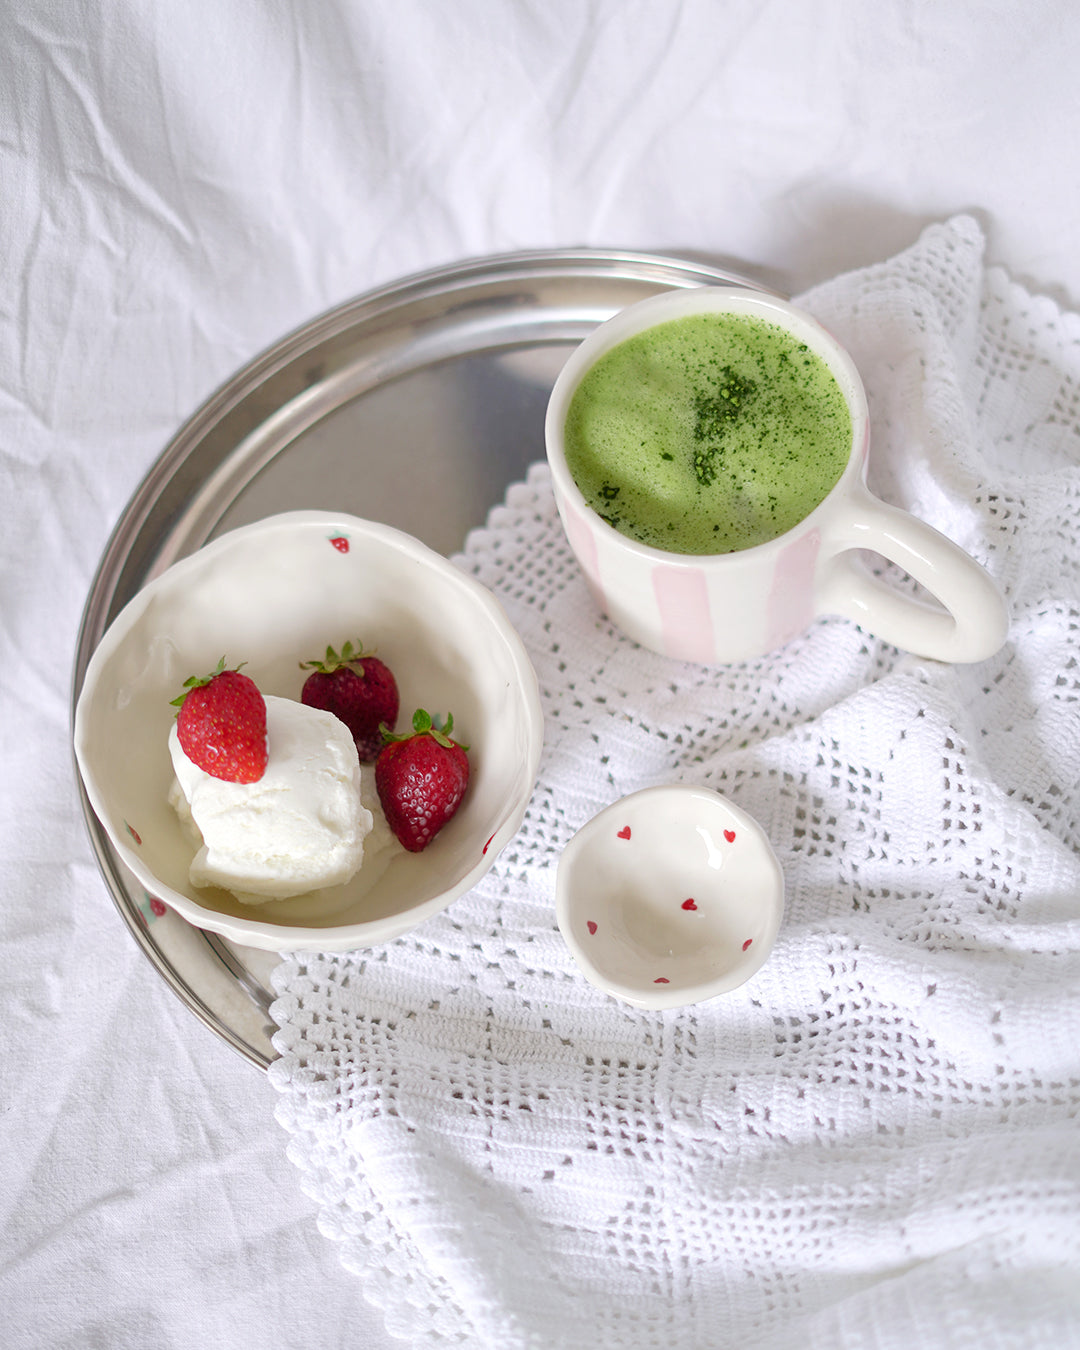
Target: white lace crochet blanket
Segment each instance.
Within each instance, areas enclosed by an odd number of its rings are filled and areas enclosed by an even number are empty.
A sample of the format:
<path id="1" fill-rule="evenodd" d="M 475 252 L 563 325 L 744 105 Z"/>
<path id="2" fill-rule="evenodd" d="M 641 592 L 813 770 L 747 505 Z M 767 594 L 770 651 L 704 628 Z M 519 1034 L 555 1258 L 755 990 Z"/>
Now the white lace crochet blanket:
<path id="1" fill-rule="evenodd" d="M 537 467 L 469 540 L 460 564 L 499 594 L 537 666 L 548 724 L 540 778 L 523 827 L 482 885 L 411 935 L 366 953 L 286 959 L 276 974 L 278 1116 L 327 1234 L 393 1331 L 413 1346 L 709 1348 L 1036 1346 L 1080 1345 L 1080 460 L 1080 321 L 982 266 L 982 236 L 970 218 L 935 227 L 896 260 L 839 278 L 801 298 L 856 355 L 875 411 L 872 486 L 935 524 L 984 562 L 1006 588 L 1015 620 L 1007 648 L 979 667 L 950 667 L 904 656 L 841 620 L 826 620 L 768 660 L 712 670 L 672 663 L 637 648 L 595 615 L 556 520 L 545 467 Z M 741 991 L 669 1014 L 636 1011 L 599 993 L 576 972 L 554 922 L 553 881 L 560 850 L 589 816 L 621 794 L 675 778 L 712 785 L 763 821 L 787 875 L 787 915 L 771 962 Z"/>

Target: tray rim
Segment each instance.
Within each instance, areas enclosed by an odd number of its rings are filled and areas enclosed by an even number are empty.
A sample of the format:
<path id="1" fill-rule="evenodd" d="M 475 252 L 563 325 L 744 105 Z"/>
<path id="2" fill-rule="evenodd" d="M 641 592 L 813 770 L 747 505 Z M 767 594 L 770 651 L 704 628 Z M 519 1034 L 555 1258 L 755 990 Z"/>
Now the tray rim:
<path id="1" fill-rule="evenodd" d="M 254 1046 L 210 1007 L 154 941 L 149 926 L 132 911 L 119 871 L 119 862 L 89 802 L 73 751 L 74 715 L 89 659 L 103 633 L 107 605 L 102 596 L 112 597 L 132 543 L 145 524 L 162 488 L 201 440 L 240 399 L 315 343 L 414 299 L 461 290 L 486 278 L 501 282 L 540 274 L 572 279 L 574 275 L 596 279 L 606 273 L 617 276 L 620 268 L 640 272 L 642 280 L 684 277 L 683 285 L 734 284 L 779 294 L 765 282 L 740 271 L 698 259 L 663 253 L 617 249 L 558 248 L 513 251 L 473 256 L 410 273 L 368 289 L 313 316 L 256 353 L 202 400 L 169 437 L 133 490 L 110 531 L 87 592 L 77 632 L 69 691 L 69 745 L 84 826 L 103 881 L 129 932 L 154 969 L 189 1012 L 258 1070 L 267 1071 L 277 1056 Z M 217 961 L 268 1021 L 271 999 L 240 974 L 230 953 L 205 930 L 196 929 Z M 90 647 L 93 630 L 100 629 Z"/>

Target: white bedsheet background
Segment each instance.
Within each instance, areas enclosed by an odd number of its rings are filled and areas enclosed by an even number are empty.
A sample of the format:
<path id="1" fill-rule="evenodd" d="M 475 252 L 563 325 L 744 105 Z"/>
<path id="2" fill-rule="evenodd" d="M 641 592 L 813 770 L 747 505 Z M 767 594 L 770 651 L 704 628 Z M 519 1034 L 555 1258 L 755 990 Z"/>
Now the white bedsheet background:
<path id="1" fill-rule="evenodd" d="M 0 830 L 0 1150 L 0 1338 L 5 1346 L 375 1346 L 392 1343 L 317 1227 L 274 1119 L 275 1091 L 177 1002 L 135 948 L 97 875 L 75 798 L 68 741 L 69 670 L 81 608 L 108 534 L 133 489 L 176 427 L 219 382 L 285 331 L 371 285 L 464 256 L 547 246 L 629 247 L 732 261 L 793 292 L 906 247 L 928 221 L 971 210 L 986 230 L 988 260 L 1071 309 L 1080 304 L 1079 9 L 1045 0 L 938 5 L 844 0 L 710 3 L 319 0 L 11 1 L 0 13 L 0 692 Z"/>

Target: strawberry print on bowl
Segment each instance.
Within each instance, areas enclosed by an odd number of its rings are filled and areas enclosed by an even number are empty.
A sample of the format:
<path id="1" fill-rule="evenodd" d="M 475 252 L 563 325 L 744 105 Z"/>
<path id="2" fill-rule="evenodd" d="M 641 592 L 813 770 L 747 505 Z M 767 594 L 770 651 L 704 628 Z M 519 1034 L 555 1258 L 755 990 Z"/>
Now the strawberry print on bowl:
<path id="1" fill-rule="evenodd" d="M 727 799 L 707 788 L 673 783 L 632 793 L 601 811 L 577 832 L 561 855 L 556 878 L 556 909 L 560 930 L 584 976 L 598 988 L 635 1006 L 660 1009 L 695 1004 L 732 990 L 751 978 L 767 959 L 781 923 L 784 901 L 784 877 L 768 839 L 758 823 Z"/>

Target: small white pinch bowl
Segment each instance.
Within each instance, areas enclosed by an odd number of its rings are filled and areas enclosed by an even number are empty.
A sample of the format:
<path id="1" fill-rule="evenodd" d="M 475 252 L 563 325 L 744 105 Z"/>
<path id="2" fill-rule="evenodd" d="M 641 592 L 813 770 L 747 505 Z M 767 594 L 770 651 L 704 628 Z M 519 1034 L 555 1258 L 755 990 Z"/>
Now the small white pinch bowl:
<path id="1" fill-rule="evenodd" d="M 784 910 L 784 876 L 767 837 L 754 818 L 711 789 L 679 783 L 642 789 L 605 807 L 576 833 L 561 855 L 556 878 L 556 909 L 560 930 L 584 976 L 596 987 L 635 1006 L 652 1009 L 676 1008 L 704 1001 L 739 987 L 763 965 L 775 941 Z"/>
<path id="2" fill-rule="evenodd" d="M 76 709 L 73 746 L 88 798 L 119 856 L 145 889 L 192 923 L 243 945 L 273 951 L 345 951 L 387 942 L 432 917 L 477 883 L 520 826 L 533 789 L 543 740 L 543 720 L 535 673 L 516 632 L 493 594 L 421 542 L 389 526 L 331 512 L 303 511 L 277 515 L 225 534 L 151 580 L 116 617 L 90 660 Z M 222 654 L 253 678 L 263 693 L 299 699 L 305 674 L 298 663 L 358 639 L 391 667 L 400 689 L 399 730 L 407 730 L 416 707 L 454 716 L 454 734 L 470 747 L 471 782 L 460 810 L 423 852 L 414 855 L 395 846 L 395 856 L 373 885 L 362 870 L 348 884 L 257 907 L 242 906 L 227 890 L 194 888 L 187 877 L 193 850 L 166 798 L 173 774 L 166 741 L 176 710 L 170 705 L 188 676 L 212 672 Z"/>

